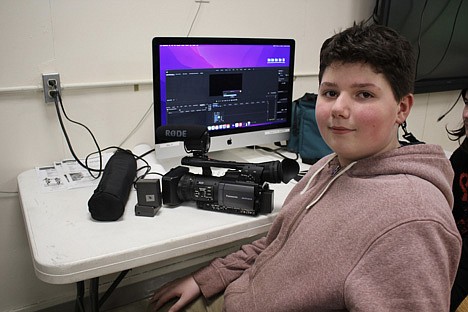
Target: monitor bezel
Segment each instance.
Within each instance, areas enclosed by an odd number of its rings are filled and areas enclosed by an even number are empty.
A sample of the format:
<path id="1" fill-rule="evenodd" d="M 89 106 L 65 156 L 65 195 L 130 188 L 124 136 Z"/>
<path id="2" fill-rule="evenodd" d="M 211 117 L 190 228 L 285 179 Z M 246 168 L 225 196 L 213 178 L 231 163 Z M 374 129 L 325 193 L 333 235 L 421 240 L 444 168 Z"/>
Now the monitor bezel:
<path id="1" fill-rule="evenodd" d="M 154 132 L 155 144 L 167 144 L 167 141 L 163 142 L 158 141 L 156 134 L 156 129 L 162 125 L 161 114 L 161 103 L 160 76 L 159 47 L 162 45 L 186 45 L 199 44 L 222 45 L 286 45 L 290 46 L 289 68 L 290 83 L 288 93 L 288 109 L 286 122 L 250 127 L 210 131 L 210 137 L 224 136 L 228 135 L 245 134 L 258 131 L 266 131 L 275 132 L 275 130 L 286 133 L 285 129 L 289 129 L 291 124 L 291 108 L 293 97 L 294 62 L 295 50 L 295 40 L 288 38 L 236 38 L 214 37 L 154 37 L 152 41 L 153 80 L 154 119 Z"/>

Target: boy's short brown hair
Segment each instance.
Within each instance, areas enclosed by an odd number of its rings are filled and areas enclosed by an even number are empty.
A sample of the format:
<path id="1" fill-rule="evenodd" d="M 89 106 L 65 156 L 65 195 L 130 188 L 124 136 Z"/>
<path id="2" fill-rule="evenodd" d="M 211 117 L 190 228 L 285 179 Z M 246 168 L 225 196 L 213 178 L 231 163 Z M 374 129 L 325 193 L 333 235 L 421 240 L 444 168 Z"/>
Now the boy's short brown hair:
<path id="1" fill-rule="evenodd" d="M 415 72 L 416 68 L 414 52 L 409 41 L 392 29 L 385 26 L 373 24 L 367 26 L 361 23 L 353 26 L 327 39 L 323 44 L 320 53 L 319 83 L 321 83 L 324 72 L 326 68 L 335 62 L 350 63 L 365 63 L 370 65 L 378 73 L 382 73 L 386 78 L 391 86 L 395 99 L 398 101 L 408 94 L 413 93 L 414 89 Z"/>

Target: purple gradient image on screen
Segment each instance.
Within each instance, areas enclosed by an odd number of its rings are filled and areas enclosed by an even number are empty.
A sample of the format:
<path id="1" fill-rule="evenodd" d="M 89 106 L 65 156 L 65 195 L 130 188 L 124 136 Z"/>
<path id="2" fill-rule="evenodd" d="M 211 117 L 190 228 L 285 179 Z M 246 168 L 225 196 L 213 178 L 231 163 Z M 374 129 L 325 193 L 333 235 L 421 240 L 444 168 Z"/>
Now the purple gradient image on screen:
<path id="1" fill-rule="evenodd" d="M 212 149 L 224 147 L 235 148 L 252 142 L 258 144 L 284 140 L 289 130 L 291 112 L 295 43 L 293 39 L 243 38 L 154 37 L 152 42 L 153 54 L 153 88 L 155 129 L 165 125 L 201 125 L 206 126 L 212 140 Z M 169 155 L 169 146 L 161 145 L 165 155 Z M 160 143 L 156 137 L 156 147 Z"/>
<path id="2" fill-rule="evenodd" d="M 160 63 L 161 104 L 165 107 L 166 93 L 166 71 L 171 70 L 194 69 L 222 68 L 272 67 L 283 66 L 289 66 L 290 50 L 290 46 L 272 45 L 170 45 L 161 45 L 159 53 Z"/>

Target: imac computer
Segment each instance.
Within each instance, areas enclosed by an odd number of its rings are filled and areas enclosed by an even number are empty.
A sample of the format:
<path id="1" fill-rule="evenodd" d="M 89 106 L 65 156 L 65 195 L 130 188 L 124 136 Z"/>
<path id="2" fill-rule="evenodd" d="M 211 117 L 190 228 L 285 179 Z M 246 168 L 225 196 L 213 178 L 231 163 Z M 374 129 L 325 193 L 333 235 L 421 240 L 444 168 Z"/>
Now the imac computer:
<path id="1" fill-rule="evenodd" d="M 162 37 L 157 37 L 152 40 L 154 107 L 155 141 L 155 153 L 157 159 L 187 156 L 183 141 L 166 142 L 156 136 L 156 129 L 162 126 L 180 125 L 183 130 L 184 125 L 206 125 L 211 141 L 209 152 L 254 145 L 267 144 L 288 140 L 289 136 L 292 97 L 295 43 L 293 39 L 239 38 Z"/>

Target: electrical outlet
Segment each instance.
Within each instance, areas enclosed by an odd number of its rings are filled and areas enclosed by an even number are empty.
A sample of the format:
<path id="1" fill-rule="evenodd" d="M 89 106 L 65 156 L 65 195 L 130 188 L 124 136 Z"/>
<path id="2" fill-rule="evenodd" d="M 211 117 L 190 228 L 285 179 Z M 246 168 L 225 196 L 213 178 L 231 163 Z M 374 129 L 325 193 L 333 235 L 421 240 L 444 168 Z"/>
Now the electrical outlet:
<path id="1" fill-rule="evenodd" d="M 58 73 L 52 73 L 50 74 L 42 74 L 44 97 L 45 103 L 51 103 L 55 102 L 54 99 L 55 98 L 51 95 L 51 91 L 56 90 L 61 93 L 61 90 L 60 77 Z"/>

